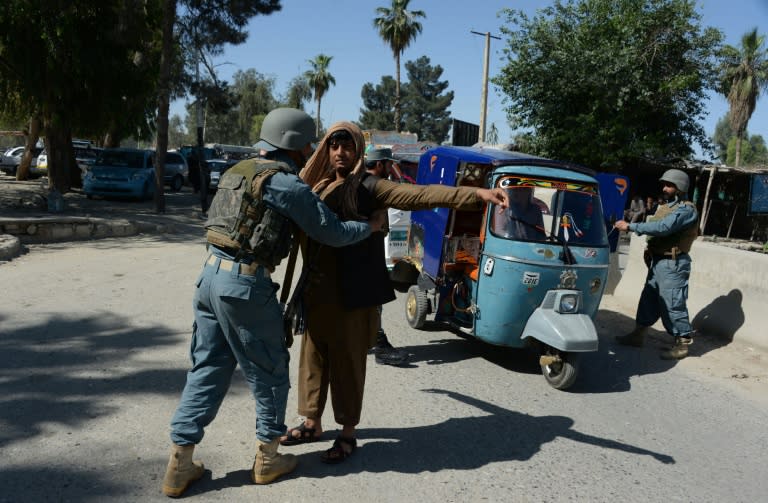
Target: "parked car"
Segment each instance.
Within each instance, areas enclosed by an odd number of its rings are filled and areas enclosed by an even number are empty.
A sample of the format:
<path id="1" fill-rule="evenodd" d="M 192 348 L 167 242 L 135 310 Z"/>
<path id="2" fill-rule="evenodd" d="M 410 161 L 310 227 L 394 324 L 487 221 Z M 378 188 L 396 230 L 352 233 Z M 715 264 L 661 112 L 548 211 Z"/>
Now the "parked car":
<path id="1" fill-rule="evenodd" d="M 93 147 L 89 146 L 85 147 L 79 146 L 75 146 L 75 158 L 83 176 L 95 162 L 98 155 L 102 150 L 101 148 Z"/>
<path id="2" fill-rule="evenodd" d="M 207 161 L 207 164 L 210 175 L 210 181 L 209 188 L 212 192 L 217 190 L 219 181 L 221 177 L 226 171 L 228 169 L 239 161 L 223 159 L 212 159 Z"/>
<path id="3" fill-rule="evenodd" d="M 30 173 L 37 176 L 47 176 L 48 172 L 47 153 L 44 148 L 37 156 L 35 166 L 30 168 Z"/>
<path id="4" fill-rule="evenodd" d="M 93 164 L 100 149 L 91 146 L 90 142 L 78 140 L 73 140 L 72 143 L 76 161 L 82 173 L 86 172 L 88 166 Z M 36 164 L 31 170 L 31 174 L 41 176 L 47 176 L 48 172 L 47 152 L 44 148 L 36 158 Z"/>
<path id="5" fill-rule="evenodd" d="M 10 175 L 15 176 L 16 174 L 25 150 L 25 146 L 18 146 L 7 150 L 0 159 L 0 170 Z M 37 160 L 42 148 L 35 147 L 32 152 L 32 159 L 30 167 L 30 174 L 35 175 L 37 174 L 35 170 L 37 164 Z"/>
<path id="6" fill-rule="evenodd" d="M 169 185 L 172 191 L 177 192 L 181 190 L 182 186 L 186 184 L 189 180 L 189 170 L 187 162 L 185 158 L 181 153 L 174 151 L 170 151 L 166 153 L 163 181 L 165 185 Z"/>
<path id="7" fill-rule="evenodd" d="M 89 199 L 94 196 L 111 197 L 130 197 L 142 200 L 153 197 L 155 189 L 155 184 L 153 160 L 153 152 L 149 150 L 122 148 L 104 149 L 99 152 L 93 164 L 83 177 L 83 191 Z"/>

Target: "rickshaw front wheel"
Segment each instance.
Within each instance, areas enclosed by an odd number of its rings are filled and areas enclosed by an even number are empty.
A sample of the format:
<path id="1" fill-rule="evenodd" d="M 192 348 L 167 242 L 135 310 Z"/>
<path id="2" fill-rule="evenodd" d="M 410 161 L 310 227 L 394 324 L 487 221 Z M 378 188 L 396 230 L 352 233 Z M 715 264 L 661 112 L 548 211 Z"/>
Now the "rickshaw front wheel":
<path id="1" fill-rule="evenodd" d="M 561 352 L 548 346 L 540 358 L 540 365 L 544 376 L 547 382 L 555 389 L 564 390 L 572 386 L 576 379 L 578 372 L 578 355 L 574 353 Z"/>
<path id="2" fill-rule="evenodd" d="M 423 327 L 425 323 L 427 314 L 429 307 L 429 303 L 426 292 L 418 287 L 417 285 L 412 285 L 408 291 L 405 306 L 405 311 L 407 322 L 412 328 L 419 329 Z"/>

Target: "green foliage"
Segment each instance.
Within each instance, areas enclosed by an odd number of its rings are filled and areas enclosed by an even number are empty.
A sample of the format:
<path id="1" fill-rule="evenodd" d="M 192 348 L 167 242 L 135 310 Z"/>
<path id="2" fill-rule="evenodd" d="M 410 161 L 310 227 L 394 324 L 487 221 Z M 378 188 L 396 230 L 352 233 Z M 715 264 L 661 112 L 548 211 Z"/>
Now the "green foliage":
<path id="1" fill-rule="evenodd" d="M 762 136 L 758 135 L 748 136 L 748 139 L 741 140 L 741 166 L 748 166 L 755 165 L 764 166 L 768 165 L 768 150 Z M 736 158 L 736 145 L 738 140 L 736 136 L 732 136 L 729 141 L 727 147 L 727 155 L 725 163 L 729 166 L 735 166 Z"/>
<path id="2" fill-rule="evenodd" d="M 730 140 L 734 135 L 727 116 L 718 119 L 712 139 L 712 142 L 716 158 L 725 164 L 727 157 L 728 144 Z"/>
<path id="3" fill-rule="evenodd" d="M 28 118 L 35 113 L 43 117 L 45 128 L 64 128 L 79 137 L 92 137 L 114 128 L 135 133 L 137 127 L 148 127 L 151 115 L 159 58 L 159 1 L 147 2 L 143 9 L 136 9 L 134 2 L 127 0 L 87 0 L 76 2 L 32 2 L 8 0 L 0 3 L 0 16 L 3 28 L 0 32 L 0 56 L 3 77 L 0 81 L 0 104 L 5 114 Z M 115 117 L 115 110 L 120 110 L 120 118 Z"/>
<path id="4" fill-rule="evenodd" d="M 375 86 L 371 83 L 365 83 L 362 88 L 361 95 L 363 102 L 363 106 L 359 120 L 360 128 L 368 129 L 391 130 L 394 123 L 394 103 L 393 98 L 396 85 L 395 80 L 390 76 L 383 76 L 381 83 Z"/>
<path id="5" fill-rule="evenodd" d="M 391 0 L 390 8 L 382 7 L 376 8 L 377 17 L 373 19 L 373 24 L 382 39 L 392 50 L 396 65 L 395 82 L 396 80 L 393 124 L 396 131 L 400 131 L 401 112 L 400 59 L 401 55 L 404 51 L 422 30 L 422 26 L 418 19 L 427 17 L 423 10 L 408 11 L 410 0 Z"/>
<path id="6" fill-rule="evenodd" d="M 233 77 L 233 84 L 226 87 L 222 92 L 230 97 L 233 106 L 220 109 L 208 106 L 204 108 L 204 122 L 206 143 L 220 143 L 240 145 L 251 145 L 257 141 L 260 128 L 254 129 L 254 117 L 264 115 L 277 106 L 277 101 L 274 97 L 275 78 L 266 76 L 253 69 L 236 72 Z M 191 104 L 188 108 L 186 124 L 189 131 L 195 131 L 197 126 L 195 105 Z"/>
<path id="7" fill-rule="evenodd" d="M 448 109 L 453 101 L 454 91 L 445 92 L 449 85 L 448 81 L 439 81 L 443 71 L 441 65 L 431 66 L 429 57 L 423 56 L 414 61 L 410 61 L 405 64 L 409 81 L 402 86 L 402 105 L 404 130 L 417 134 L 420 140 L 440 143 L 447 138 L 451 123 Z M 364 107 L 361 111 L 359 122 L 362 128 L 369 129 L 391 130 L 394 116 L 393 90 L 397 84 L 391 76 L 383 76 L 380 84 L 374 86 L 370 83 L 364 84 L 361 93 Z"/>
<path id="8" fill-rule="evenodd" d="M 505 66 L 493 81 L 506 96 L 506 111 L 511 122 L 530 131 L 533 142 L 529 145 L 542 155 L 568 159 L 596 167 L 608 163 L 625 163 L 639 157 L 690 156 L 693 141 L 706 146 L 708 140 L 699 122 L 704 116 L 705 92 L 715 85 L 714 59 L 723 35 L 718 30 L 701 28 L 693 2 L 685 0 L 558 0 L 531 18 L 520 11 L 509 9 L 503 11 L 507 23 L 501 30 L 506 37 L 504 52 Z"/>
<path id="9" fill-rule="evenodd" d="M 320 113 L 321 107 L 321 100 L 327 90 L 336 83 L 335 79 L 328 69 L 328 68 L 333 57 L 323 54 L 318 54 L 314 59 L 308 61 L 312 67 L 303 74 L 314 94 L 315 101 L 317 102 L 316 124 L 317 130 L 317 136 L 320 137 L 321 119 Z"/>
<path id="10" fill-rule="evenodd" d="M 309 101 L 312 97 L 312 90 L 308 81 L 304 74 L 293 78 L 290 82 L 285 96 L 281 101 L 282 106 L 304 110 L 304 102 Z"/>
<path id="11" fill-rule="evenodd" d="M 407 85 L 406 98 L 404 102 L 403 113 L 404 130 L 416 133 L 421 141 L 433 141 L 439 144 L 446 139 L 451 125 L 451 119 L 448 110 L 453 100 L 454 95 L 453 91 L 445 92 L 449 85 L 448 81 L 440 81 L 443 71 L 441 65 L 431 66 L 429 57 L 423 56 L 414 61 L 406 62 L 405 66 L 409 81 Z"/>
<path id="12" fill-rule="evenodd" d="M 726 96 L 730 106 L 728 115 L 730 127 L 734 131 L 737 138 L 742 139 L 746 137 L 746 128 L 755 108 L 761 89 L 765 89 L 768 85 L 768 51 L 764 47 L 765 36 L 758 35 L 756 28 L 742 36 L 740 48 L 726 46 L 723 51 L 723 57 L 720 76 L 720 91 Z M 743 157 L 738 147 L 734 155 L 733 165 L 738 167 L 741 163 Z M 737 147 L 743 143 L 736 141 Z"/>
<path id="13" fill-rule="evenodd" d="M 390 8 L 382 7 L 378 7 L 376 10 L 377 17 L 373 20 L 373 25 L 378 31 L 381 38 L 391 49 L 395 57 L 399 57 L 422 30 L 422 24 L 416 20 L 419 18 L 425 18 L 426 14 L 422 10 L 408 11 L 410 0 L 392 0 Z"/>
<path id="14" fill-rule="evenodd" d="M 168 149 L 177 149 L 184 145 L 189 145 L 194 143 L 194 136 L 185 132 L 182 118 L 178 115 L 174 115 L 169 118 L 168 143 Z"/>
<path id="15" fill-rule="evenodd" d="M 499 135 L 498 130 L 495 123 L 491 123 L 486 136 L 486 142 L 489 144 L 499 144 Z"/>
<path id="16" fill-rule="evenodd" d="M 238 45 L 244 43 L 249 35 L 248 23 L 255 15 L 267 15 L 281 10 L 280 0 L 251 0 L 234 2 L 230 0 L 179 0 L 181 6 L 176 24 L 181 58 L 173 79 L 177 85 L 173 91 L 174 98 L 188 91 L 205 105 L 205 109 L 219 118 L 225 116 L 235 119 L 237 123 L 235 127 L 217 123 L 214 128 L 206 129 L 206 133 L 221 134 L 230 139 L 250 137 L 250 118 L 239 112 L 229 115 L 230 108 L 237 106 L 236 97 L 243 93 L 236 88 L 240 85 L 236 82 L 231 86 L 225 81 L 219 80 L 213 62 L 213 58 L 222 54 L 226 44 Z M 203 71 L 203 77 L 199 76 L 200 67 Z M 219 139 L 218 142 L 226 143 L 230 142 Z"/>

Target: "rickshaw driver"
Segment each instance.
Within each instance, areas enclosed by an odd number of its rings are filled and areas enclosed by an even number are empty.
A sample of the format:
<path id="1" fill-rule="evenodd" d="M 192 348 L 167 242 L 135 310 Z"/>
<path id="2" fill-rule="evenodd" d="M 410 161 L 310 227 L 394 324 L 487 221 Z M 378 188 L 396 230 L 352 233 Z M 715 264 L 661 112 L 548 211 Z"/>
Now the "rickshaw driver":
<path id="1" fill-rule="evenodd" d="M 493 231 L 504 238 L 534 240 L 540 240 L 546 238 L 542 210 L 533 200 L 533 187 L 515 187 L 507 189 L 510 201 L 509 207 L 502 213 L 494 212 Z"/>

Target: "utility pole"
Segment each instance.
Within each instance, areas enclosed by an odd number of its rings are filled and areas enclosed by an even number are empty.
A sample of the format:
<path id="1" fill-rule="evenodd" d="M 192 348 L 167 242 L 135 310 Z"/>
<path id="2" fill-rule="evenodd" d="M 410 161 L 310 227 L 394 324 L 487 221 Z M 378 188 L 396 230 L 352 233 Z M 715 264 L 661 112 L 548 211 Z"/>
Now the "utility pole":
<path id="1" fill-rule="evenodd" d="M 486 120 L 487 110 L 488 75 L 489 71 L 490 41 L 491 37 L 501 41 L 500 37 L 491 35 L 490 32 L 482 33 L 471 31 L 473 34 L 485 36 L 484 62 L 483 73 L 483 80 L 481 98 L 481 108 L 478 141 L 483 142 L 485 141 Z"/>

